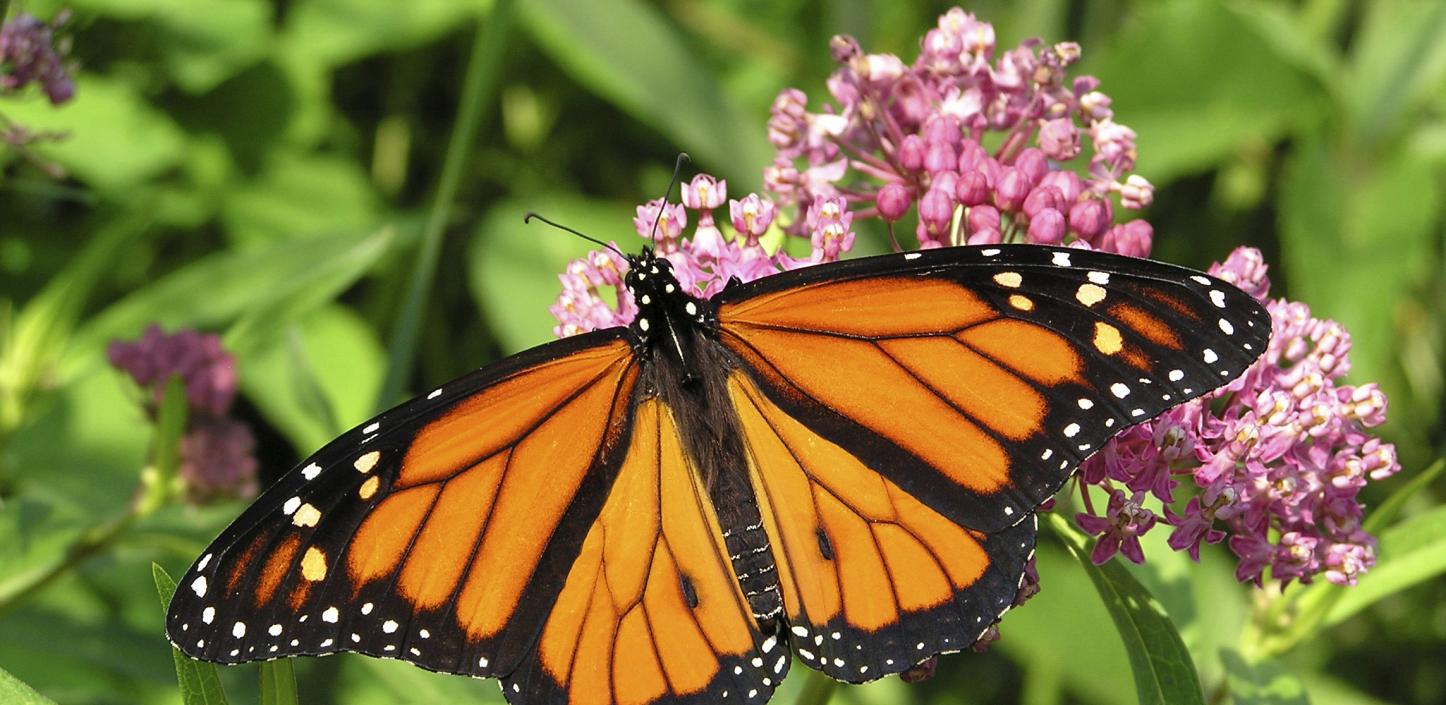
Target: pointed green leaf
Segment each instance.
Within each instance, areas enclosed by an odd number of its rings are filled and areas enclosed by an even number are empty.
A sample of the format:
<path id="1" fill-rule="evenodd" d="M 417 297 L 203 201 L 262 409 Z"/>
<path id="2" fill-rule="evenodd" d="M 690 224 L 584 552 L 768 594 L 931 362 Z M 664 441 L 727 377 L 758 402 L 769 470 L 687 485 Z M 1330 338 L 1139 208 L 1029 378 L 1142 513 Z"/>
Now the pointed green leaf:
<path id="1" fill-rule="evenodd" d="M 1203 705 L 1204 701 L 1200 682 L 1192 659 L 1169 617 L 1149 592 L 1118 561 L 1095 566 L 1090 559 L 1089 539 L 1058 513 L 1046 513 L 1048 525 L 1087 571 L 1123 639 L 1130 661 L 1140 705 Z"/>
<path id="2" fill-rule="evenodd" d="M 298 697 L 292 659 L 287 658 L 273 661 L 262 662 L 260 670 L 261 678 L 261 705 L 298 705 Z"/>
<path id="3" fill-rule="evenodd" d="M 0 701 L 9 705 L 56 705 L 55 702 L 45 697 L 0 667 Z"/>
<path id="4" fill-rule="evenodd" d="M 215 665 L 191 659 L 172 646 L 172 650 L 184 705 L 226 705 L 227 700 L 221 686 Z M 176 583 L 159 564 L 152 563 L 153 576 L 160 599 L 163 612 L 167 609 L 176 589 Z"/>
<path id="5" fill-rule="evenodd" d="M 531 0 L 520 7 L 525 26 L 544 51 L 587 86 L 638 119 L 657 127 L 709 170 L 732 181 L 733 191 L 743 194 L 760 186 L 760 168 L 770 163 L 773 156 L 764 131 L 763 116 L 746 115 L 731 101 L 715 76 L 695 58 L 698 51 L 663 16 L 659 7 L 636 0 L 616 0 L 604 3 L 587 0 Z"/>

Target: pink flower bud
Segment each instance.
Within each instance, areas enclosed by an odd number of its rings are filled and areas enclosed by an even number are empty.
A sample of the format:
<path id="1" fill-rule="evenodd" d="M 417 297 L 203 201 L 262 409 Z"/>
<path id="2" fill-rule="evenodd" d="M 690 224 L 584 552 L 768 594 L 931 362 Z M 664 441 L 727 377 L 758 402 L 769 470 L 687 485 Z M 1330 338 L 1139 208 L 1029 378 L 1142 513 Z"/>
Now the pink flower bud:
<path id="1" fill-rule="evenodd" d="M 953 171 L 944 171 L 933 174 L 930 188 L 942 190 L 944 192 L 953 195 L 955 192 L 959 175 Z"/>
<path id="2" fill-rule="evenodd" d="M 923 167 L 925 156 L 925 142 L 921 137 L 915 134 L 909 134 L 901 142 L 897 151 L 897 156 L 900 166 L 907 171 L 918 171 Z"/>
<path id="3" fill-rule="evenodd" d="M 996 229 L 990 228 L 985 228 L 969 235 L 966 240 L 966 244 L 971 245 L 987 245 L 1000 244 L 1002 241 L 1001 233 Z"/>
<path id="4" fill-rule="evenodd" d="M 1028 241 L 1035 244 L 1056 245 L 1061 243 L 1066 232 L 1066 223 L 1063 214 L 1055 208 L 1043 208 L 1031 217 L 1027 235 Z"/>
<path id="5" fill-rule="evenodd" d="M 1121 203 L 1123 207 L 1134 210 L 1138 210 L 1149 205 L 1153 199 L 1153 185 L 1145 178 L 1137 174 L 1131 174 L 1120 187 Z"/>
<path id="6" fill-rule="evenodd" d="M 1057 161 L 1069 161 L 1079 154 L 1081 147 L 1079 133 L 1072 120 L 1066 117 L 1046 121 L 1041 128 L 1038 139 L 1041 149 L 1046 156 Z"/>
<path id="7" fill-rule="evenodd" d="M 1098 237 L 1110 226 L 1112 219 L 1112 211 L 1108 200 L 1101 198 L 1090 198 L 1073 205 L 1069 212 L 1069 225 L 1071 230 L 1084 240 L 1091 241 Z"/>
<path id="8" fill-rule="evenodd" d="M 946 231 L 951 223 L 955 204 L 952 195 L 940 189 L 930 189 L 920 200 L 919 210 L 921 221 L 934 233 L 940 233 Z"/>
<path id="9" fill-rule="evenodd" d="M 959 157 L 958 170 L 963 173 L 980 168 L 983 163 L 990 158 L 986 150 L 974 140 L 970 139 L 962 141 L 959 148 Z"/>
<path id="10" fill-rule="evenodd" d="M 1020 153 L 1016 159 L 1014 165 L 1027 179 L 1031 186 L 1038 184 L 1042 177 L 1049 172 L 1047 158 L 1041 150 L 1036 148 L 1027 148 Z"/>
<path id="11" fill-rule="evenodd" d="M 882 218 L 890 222 L 894 222 L 900 219 L 908 210 L 912 203 L 912 198 L 907 188 L 896 182 L 892 182 L 881 187 L 876 197 L 876 205 Z"/>
<path id="12" fill-rule="evenodd" d="M 944 142 L 928 141 L 923 164 L 925 170 L 931 174 L 953 169 L 958 162 L 952 146 Z"/>
<path id="13" fill-rule="evenodd" d="M 968 214 L 966 220 L 968 233 L 973 234 L 988 229 L 999 231 L 1001 223 L 1000 212 L 992 206 L 980 205 L 968 209 Z"/>
<path id="14" fill-rule="evenodd" d="M 1046 186 L 1042 185 L 1033 189 L 1026 198 L 1022 207 L 1024 214 L 1031 219 L 1035 217 L 1038 212 L 1045 209 L 1051 209 L 1057 211 L 1063 211 L 1067 203 L 1059 189 L 1053 186 Z"/>
<path id="15" fill-rule="evenodd" d="M 969 170 L 962 173 L 956 181 L 955 192 L 958 201 L 965 206 L 975 206 L 987 202 L 990 195 L 989 183 L 987 178 L 983 173 L 976 170 Z"/>
<path id="16" fill-rule="evenodd" d="M 1051 186 L 1059 190 L 1066 204 L 1073 204 L 1078 198 L 1083 189 L 1083 185 L 1077 174 L 1068 170 L 1059 170 L 1048 173 L 1039 182 L 1039 187 Z"/>
<path id="17" fill-rule="evenodd" d="M 1100 243 L 1100 249 L 1128 256 L 1141 257 L 1148 257 L 1151 250 L 1153 230 L 1149 223 L 1142 219 L 1136 219 L 1109 229 Z"/>
<path id="18" fill-rule="evenodd" d="M 1028 177 L 1016 167 L 1002 167 L 1000 175 L 994 193 L 994 204 L 1004 211 L 1017 211 L 1023 203 L 1031 188 Z"/>
<path id="19" fill-rule="evenodd" d="M 952 146 L 959 144 L 962 139 L 962 134 L 958 120 L 951 115 L 936 115 L 925 124 L 923 136 L 926 141 L 930 143 L 946 144 Z"/>
<path id="20" fill-rule="evenodd" d="M 840 64 L 846 64 L 861 53 L 860 43 L 850 35 L 835 35 L 829 42 L 830 54 L 834 61 Z"/>

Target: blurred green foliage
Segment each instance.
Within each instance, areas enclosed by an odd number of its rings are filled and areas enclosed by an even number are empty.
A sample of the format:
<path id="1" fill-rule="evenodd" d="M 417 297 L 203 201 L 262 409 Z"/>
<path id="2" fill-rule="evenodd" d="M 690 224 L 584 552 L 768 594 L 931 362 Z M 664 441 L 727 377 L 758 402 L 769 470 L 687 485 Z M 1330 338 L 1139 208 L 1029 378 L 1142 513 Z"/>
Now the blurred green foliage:
<path id="1" fill-rule="evenodd" d="M 791 85 L 824 97 L 830 35 L 853 33 L 867 49 L 914 57 L 919 36 L 948 5 L 867 0 L 531 0 L 517 3 L 510 31 L 486 34 L 504 6 L 484 0 L 27 0 L 10 6 L 46 18 L 68 5 L 78 70 L 76 99 L 57 109 L 36 95 L 0 101 L 0 115 L 33 129 L 64 131 L 65 140 L 33 146 L 34 156 L 70 174 L 56 182 L 18 151 L 0 146 L 0 669 L 0 701 L 30 703 L 172 703 L 181 701 L 149 569 L 153 561 L 178 574 L 241 506 L 135 508 L 155 431 L 126 382 L 103 362 L 108 340 L 135 337 L 150 322 L 218 331 L 239 360 L 243 417 L 257 429 L 265 481 L 388 400 L 383 380 L 418 391 L 549 337 L 557 271 L 586 247 L 549 229 L 522 227 L 520 214 L 535 209 L 603 238 L 632 243 L 631 207 L 662 192 L 676 151 L 690 151 L 700 169 L 728 179 L 734 196 L 757 189 L 771 153 L 763 129 L 774 94 Z M 1399 445 L 1405 473 L 1366 497 L 1377 505 L 1442 453 L 1446 330 L 1446 3 L 1407 0 L 1302 2 L 995 0 L 965 6 L 996 25 L 1002 48 L 1029 36 L 1078 40 L 1121 121 L 1139 132 L 1139 171 L 1160 187 L 1151 210 L 1158 257 L 1200 268 L 1242 243 L 1263 248 L 1272 266 L 1273 292 L 1302 300 L 1354 332 L 1353 381 L 1380 381 L 1393 402 L 1385 436 Z M 944 657 L 937 678 L 914 687 L 893 679 L 834 691 L 834 703 L 1130 702 L 1131 660 L 1180 654 L 1213 703 L 1436 703 L 1446 686 L 1445 524 L 1440 479 L 1410 484 L 1391 505 L 1400 522 L 1382 526 L 1381 565 L 1354 592 L 1322 587 L 1275 597 L 1274 619 L 1316 614 L 1311 630 L 1271 643 L 1256 623 L 1264 596 L 1234 583 L 1229 556 L 1215 546 L 1197 566 L 1149 536 L 1149 564 L 1085 570 L 1060 541 L 1045 541 L 1038 560 L 1044 592 L 1003 621 L 1003 640 L 986 654 Z M 501 702 L 496 686 L 348 655 L 295 662 L 302 703 Z M 232 702 L 285 702 L 286 674 L 246 667 L 218 669 Z M 805 686 L 801 667 L 774 700 L 793 703 Z M 417 357 L 396 346 L 410 319 Z M 471 144 L 452 136 L 463 103 Z M 1139 625 L 1144 654 L 1115 626 Z M 435 268 L 417 256 L 432 246 Z"/>

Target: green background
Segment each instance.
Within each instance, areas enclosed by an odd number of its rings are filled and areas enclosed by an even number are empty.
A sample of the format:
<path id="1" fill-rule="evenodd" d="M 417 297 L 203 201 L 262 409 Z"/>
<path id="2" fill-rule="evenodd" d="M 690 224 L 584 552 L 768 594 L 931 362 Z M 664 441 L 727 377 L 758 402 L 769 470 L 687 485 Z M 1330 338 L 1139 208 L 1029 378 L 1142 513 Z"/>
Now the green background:
<path id="1" fill-rule="evenodd" d="M 50 180 L 14 149 L 0 148 L 0 670 L 0 701 L 28 702 L 5 671 L 59 703 L 169 703 L 181 700 L 149 566 L 153 560 L 177 576 L 242 505 L 162 508 L 130 523 L 89 556 L 67 554 L 130 504 L 154 434 L 129 384 L 103 362 L 104 345 L 158 323 L 220 332 L 239 360 L 239 416 L 255 427 L 267 480 L 377 407 L 549 338 L 557 271 L 587 249 L 576 239 L 520 221 L 530 209 L 632 248 L 632 206 L 662 193 L 678 150 L 689 151 L 697 168 L 727 179 L 734 198 L 761 187 L 769 103 L 782 87 L 802 87 L 817 110 L 831 66 L 826 43 L 837 32 L 912 62 L 919 38 L 949 5 L 861 0 L 527 0 L 513 5 L 473 0 L 72 0 L 77 97 L 58 109 L 34 94 L 0 101 L 0 114 L 33 129 L 65 130 L 67 140 L 34 147 L 35 157 L 64 167 L 70 178 Z M 1441 481 L 1399 491 L 1441 452 L 1446 311 L 1442 210 L 1446 147 L 1446 2 L 1022 1 L 966 6 L 996 26 L 1001 50 L 1028 36 L 1078 41 L 1120 120 L 1138 132 L 1139 171 L 1159 187 L 1150 210 L 1158 258 L 1202 268 L 1242 243 L 1261 247 L 1271 265 L 1272 293 L 1302 300 L 1354 333 L 1352 382 L 1379 381 L 1391 397 L 1390 423 L 1380 431 L 1399 447 L 1404 473 L 1363 495 L 1371 506 L 1399 496 L 1400 516 L 1382 533 L 1382 567 L 1345 596 L 1291 587 L 1285 603 L 1306 609 L 1327 599 L 1320 627 L 1269 658 L 1254 658 L 1250 619 L 1270 597 L 1233 583 L 1231 555 L 1213 546 L 1197 566 L 1151 537 L 1148 565 L 1112 568 L 1144 585 L 1178 630 L 1210 703 L 1437 703 L 1446 686 L 1446 528 Z M 912 687 L 896 679 L 833 690 L 833 703 L 1129 703 L 1136 697 L 1126 644 L 1085 570 L 1058 539 L 1046 539 L 1038 559 L 1044 592 L 1002 622 L 1003 639 L 986 654 L 943 657 L 936 678 Z M 295 662 L 302 703 L 501 702 L 495 684 L 437 675 L 394 662 L 346 656 Z M 220 669 L 233 703 L 259 698 L 257 667 Z M 807 681 L 799 666 L 774 702 L 795 703 Z M 10 7 L 50 18 L 59 2 L 28 0 Z"/>

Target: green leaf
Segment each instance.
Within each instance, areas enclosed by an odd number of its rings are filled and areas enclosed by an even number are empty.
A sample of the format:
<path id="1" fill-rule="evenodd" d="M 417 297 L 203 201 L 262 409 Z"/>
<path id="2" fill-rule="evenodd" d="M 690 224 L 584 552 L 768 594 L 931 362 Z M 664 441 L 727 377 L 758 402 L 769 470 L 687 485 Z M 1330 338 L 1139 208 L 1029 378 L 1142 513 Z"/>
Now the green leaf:
<path id="1" fill-rule="evenodd" d="M 1384 598 L 1411 587 L 1446 574 L 1446 506 L 1439 506 L 1431 510 L 1412 517 L 1385 530 L 1379 537 L 1379 554 L 1376 566 L 1360 578 L 1356 586 L 1344 589 L 1341 597 L 1329 614 L 1327 623 L 1336 624 Z"/>
<path id="2" fill-rule="evenodd" d="M 222 209 L 222 217 L 230 241 L 245 246 L 255 246 L 284 241 L 371 230 L 375 228 L 381 208 L 380 198 L 371 185 L 368 175 L 354 158 L 284 148 L 271 154 L 260 173 L 253 179 L 237 185 L 227 193 Z"/>
<path id="3" fill-rule="evenodd" d="M 388 228 L 368 236 L 346 235 L 291 242 L 240 252 L 224 252 L 202 258 L 130 295 L 98 314 L 79 332 L 65 372 L 73 372 L 109 340 L 137 335 L 147 324 L 156 323 L 169 328 L 181 326 L 218 327 L 260 307 L 274 307 L 266 315 L 305 313 L 307 306 L 299 306 L 294 296 L 310 306 L 329 293 L 333 295 L 386 252 L 394 235 Z M 253 319 L 248 328 L 265 322 Z M 232 335 L 245 338 L 241 332 L 233 331 Z"/>
<path id="4" fill-rule="evenodd" d="M 260 670 L 261 684 L 261 705 L 298 705 L 298 697 L 292 659 L 286 658 L 273 661 L 262 662 Z"/>
<path id="5" fill-rule="evenodd" d="M 0 701 L 10 705 L 56 705 L 55 702 L 45 697 L 0 667 Z"/>
<path id="6" fill-rule="evenodd" d="M 371 413 L 386 362 L 380 339 L 367 323 L 347 307 L 325 305 L 290 326 L 286 335 L 238 360 L 239 378 L 244 393 L 292 443 L 294 447 L 305 451 L 316 449 Z"/>
<path id="7" fill-rule="evenodd" d="M 1291 671 L 1277 661 L 1266 659 L 1259 659 L 1252 662 L 1234 650 L 1224 648 L 1220 654 L 1227 673 L 1229 692 L 1235 705 L 1306 705 L 1310 702 L 1303 684 Z"/>
<path id="8" fill-rule="evenodd" d="M 225 705 L 227 700 L 221 686 L 215 666 L 212 664 L 191 659 L 172 646 L 173 657 L 175 664 L 183 702 L 187 705 Z M 163 613 L 167 609 L 176 589 L 176 583 L 159 564 L 152 563 L 152 573 L 160 599 Z"/>
<path id="9" fill-rule="evenodd" d="M 532 0 L 519 7 L 525 26 L 545 52 L 588 87 L 638 119 L 660 130 L 697 159 L 699 167 L 728 179 L 737 194 L 759 189 L 762 169 L 774 157 L 764 132 L 764 116 L 747 114 L 726 98 L 729 94 L 695 56 L 699 50 L 665 20 L 656 6 L 636 0 L 618 0 L 602 3 L 585 0 Z"/>
<path id="10" fill-rule="evenodd" d="M 377 2 L 370 0 L 299 0 L 289 5 L 282 37 L 286 49 L 308 57 L 308 61 L 335 67 L 383 51 L 394 51 L 420 45 L 456 28 L 479 13 L 486 4 L 476 0 L 414 0 L 405 3 Z"/>
<path id="11" fill-rule="evenodd" d="M 1091 562 L 1089 539 L 1056 512 L 1046 514 L 1050 527 L 1090 575 L 1124 642 L 1134 676 L 1137 696 L 1141 705 L 1177 705 L 1204 702 L 1201 686 L 1192 659 L 1169 617 L 1155 599 L 1116 561 L 1097 566 Z"/>
<path id="12" fill-rule="evenodd" d="M 1107 610 L 1100 600 L 1079 599 L 1092 591 L 1093 587 L 1084 567 L 1067 554 L 1060 542 L 1041 540 L 1036 551 L 1037 570 L 1046 582 L 1045 588 L 1020 609 L 1010 610 L 1001 625 L 1003 637 L 996 646 L 1018 664 L 1029 664 L 1031 672 L 1037 668 L 1058 680 L 1066 691 L 1077 696 L 1083 702 L 1098 705 L 1122 705 L 1135 703 L 1135 698 L 1123 681 L 1131 665 Z M 1076 648 L 1081 643 L 1091 644 L 1089 649 Z M 898 698 L 881 702 L 903 702 Z"/>
<path id="13" fill-rule="evenodd" d="M 1231 157 L 1244 145 L 1269 144 L 1302 121 L 1315 122 L 1327 95 L 1313 79 L 1279 54 L 1274 43 L 1263 34 L 1257 24 L 1222 2 L 1176 1 L 1141 5 L 1140 13 L 1111 46 L 1087 49 L 1088 66 L 1080 73 L 1094 73 L 1102 80 L 1101 91 L 1111 96 L 1120 121 L 1136 131 L 1140 172 L 1156 183 L 1164 183 L 1190 172 L 1204 171 Z"/>
<path id="14" fill-rule="evenodd" d="M 1356 132 L 1368 147 L 1378 147 L 1388 138 L 1400 134 L 1421 108 L 1436 96 L 1446 76 L 1446 43 L 1440 40 L 1446 33 L 1446 4 L 1395 0 L 1380 0 L 1368 5 L 1358 34 L 1353 42 L 1346 109 Z"/>
<path id="15" fill-rule="evenodd" d="M 133 88 L 122 81 L 83 71 L 76 78 L 76 92 L 74 100 L 56 107 L 37 95 L 25 100 L 6 101 L 5 117 L 34 131 L 55 131 L 67 133 L 66 139 L 35 144 L 33 150 L 64 167 L 81 180 L 100 191 L 127 192 L 179 164 L 183 157 L 186 141 L 185 135 L 166 113 L 153 107 Z"/>
<path id="16" fill-rule="evenodd" d="M 534 209 L 559 222 L 573 225 L 602 241 L 616 241 L 625 252 L 638 238 L 632 227 L 632 210 L 624 205 L 560 194 L 543 195 L 499 203 L 488 212 L 468 246 L 469 288 L 486 321 L 499 338 L 504 353 L 516 352 L 554 339 L 552 329 L 556 322 L 547 311 L 561 290 L 557 277 L 569 261 L 582 257 L 596 246 L 539 223 L 523 224 L 524 214 Z"/>

